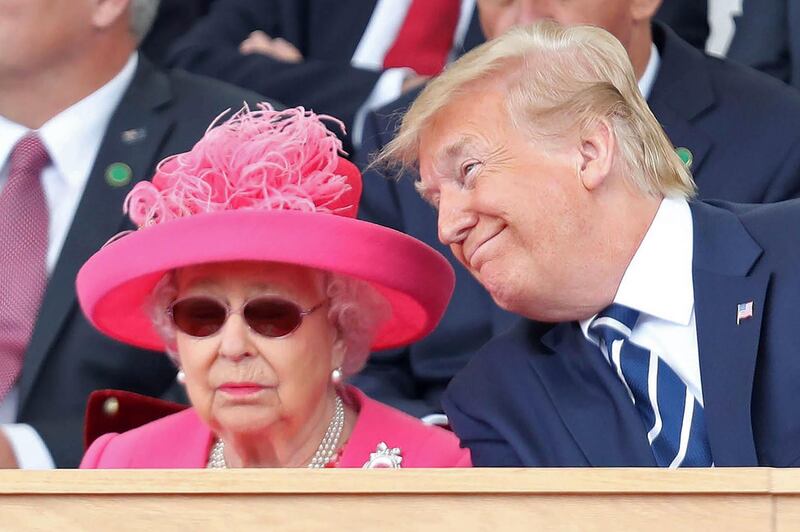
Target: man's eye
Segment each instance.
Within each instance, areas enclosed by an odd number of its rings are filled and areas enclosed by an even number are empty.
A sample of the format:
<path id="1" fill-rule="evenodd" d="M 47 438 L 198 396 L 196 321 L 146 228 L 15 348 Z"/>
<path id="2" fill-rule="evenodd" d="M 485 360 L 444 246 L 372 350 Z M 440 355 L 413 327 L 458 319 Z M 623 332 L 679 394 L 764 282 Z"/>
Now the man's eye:
<path id="1" fill-rule="evenodd" d="M 462 165 L 462 173 L 461 171 L 462 176 L 467 176 L 475 169 L 476 169 L 479 164 L 479 163 L 475 161 L 471 161 L 466 163 Z"/>
<path id="2" fill-rule="evenodd" d="M 459 181 L 467 188 L 471 188 L 473 184 L 472 181 L 472 177 L 482 164 L 480 161 L 469 161 L 462 164 L 460 171 Z"/>

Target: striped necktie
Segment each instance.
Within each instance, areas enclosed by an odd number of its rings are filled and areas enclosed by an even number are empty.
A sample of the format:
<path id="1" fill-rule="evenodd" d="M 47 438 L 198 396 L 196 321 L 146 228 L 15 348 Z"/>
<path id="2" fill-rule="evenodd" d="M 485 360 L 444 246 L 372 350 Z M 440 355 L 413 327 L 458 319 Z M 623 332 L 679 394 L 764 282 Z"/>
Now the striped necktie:
<path id="1" fill-rule="evenodd" d="M 617 304 L 613 304 L 596 316 L 589 326 L 589 333 L 597 342 L 602 352 L 625 386 L 648 432 L 648 439 L 657 463 L 660 467 L 707 467 L 713 465 L 706 430 L 703 408 L 692 393 L 674 371 L 654 353 L 630 341 L 629 338 L 639 316 L 639 311 Z"/>

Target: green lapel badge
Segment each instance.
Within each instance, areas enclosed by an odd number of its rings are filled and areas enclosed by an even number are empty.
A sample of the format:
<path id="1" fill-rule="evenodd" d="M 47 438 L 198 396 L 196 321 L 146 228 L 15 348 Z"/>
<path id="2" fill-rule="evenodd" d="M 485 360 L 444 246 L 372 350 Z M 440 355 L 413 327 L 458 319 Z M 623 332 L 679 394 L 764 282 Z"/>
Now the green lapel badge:
<path id="1" fill-rule="evenodd" d="M 678 147 L 674 150 L 683 163 L 685 167 L 689 170 L 691 169 L 693 161 L 693 154 L 688 148 L 684 147 Z"/>
<path id="2" fill-rule="evenodd" d="M 130 166 L 121 162 L 115 162 L 108 166 L 105 172 L 105 178 L 108 185 L 116 188 L 125 186 L 129 184 L 132 178 L 133 173 Z"/>

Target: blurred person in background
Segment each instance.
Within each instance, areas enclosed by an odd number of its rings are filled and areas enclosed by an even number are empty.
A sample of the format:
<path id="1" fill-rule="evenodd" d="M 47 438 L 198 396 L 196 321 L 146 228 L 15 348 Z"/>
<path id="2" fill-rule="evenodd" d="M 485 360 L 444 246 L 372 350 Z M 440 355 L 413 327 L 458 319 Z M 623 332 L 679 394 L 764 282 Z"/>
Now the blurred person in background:
<path id="1" fill-rule="evenodd" d="M 451 55 L 482 40 L 480 30 L 473 16 L 475 0 L 216 0 L 207 16 L 200 20 L 172 49 L 168 64 L 246 87 L 291 106 L 301 106 L 339 117 L 346 125 L 345 148 L 350 151 L 351 140 L 358 142 L 362 119 L 367 110 L 382 106 L 439 72 Z"/>
<path id="2" fill-rule="evenodd" d="M 757 69 L 795 87 L 800 89 L 800 3 L 787 0 L 742 0 L 742 14 L 735 18 L 735 31 L 727 54 L 729 58 Z"/>
<path id="3" fill-rule="evenodd" d="M 82 455 L 82 425 L 87 396 L 97 388 L 117 388 L 154 396 L 183 397 L 175 385 L 175 369 L 160 356 L 121 345 L 95 332 L 78 310 L 73 281 L 79 267 L 97 248 L 127 224 L 118 205 L 136 181 L 150 174 L 158 160 L 189 148 L 201 137 L 211 119 L 229 107 L 240 108 L 243 100 L 260 101 L 260 96 L 219 82 L 186 74 L 161 72 L 135 51 L 146 34 L 158 7 L 158 0 L 0 0 L 0 467 L 44 468 L 77 466 Z"/>

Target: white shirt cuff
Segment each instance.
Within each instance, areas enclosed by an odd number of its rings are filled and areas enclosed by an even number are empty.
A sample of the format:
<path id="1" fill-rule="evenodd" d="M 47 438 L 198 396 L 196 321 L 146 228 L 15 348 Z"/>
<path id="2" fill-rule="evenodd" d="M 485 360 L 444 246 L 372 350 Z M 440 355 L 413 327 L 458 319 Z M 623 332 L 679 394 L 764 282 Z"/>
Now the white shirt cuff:
<path id="1" fill-rule="evenodd" d="M 445 414 L 439 413 L 431 414 L 422 417 L 421 420 L 422 422 L 430 425 L 443 426 L 448 426 L 449 422 L 448 418 Z"/>
<path id="2" fill-rule="evenodd" d="M 0 430 L 2 430 L 9 441 L 12 449 L 14 453 L 20 469 L 54 469 L 55 465 L 51 455 L 47 447 L 41 437 L 34 428 L 26 424 L 5 424 L 0 426 Z"/>
<path id="3" fill-rule="evenodd" d="M 357 112 L 355 116 L 351 136 L 354 147 L 359 148 L 362 141 L 364 124 L 367 113 L 372 110 L 377 109 L 399 98 L 402 94 L 402 87 L 406 77 L 415 73 L 411 68 L 390 68 L 383 72 L 374 87 L 370 95 Z"/>

